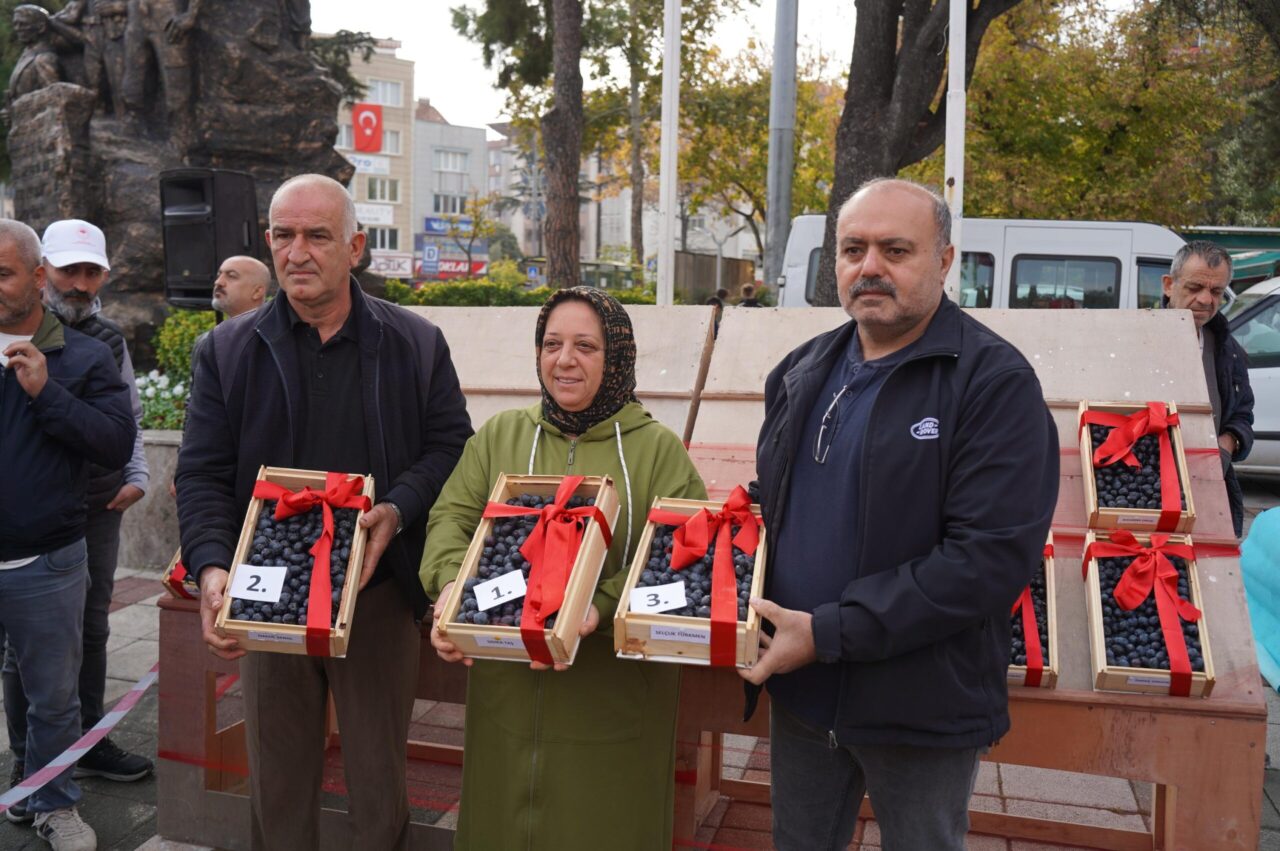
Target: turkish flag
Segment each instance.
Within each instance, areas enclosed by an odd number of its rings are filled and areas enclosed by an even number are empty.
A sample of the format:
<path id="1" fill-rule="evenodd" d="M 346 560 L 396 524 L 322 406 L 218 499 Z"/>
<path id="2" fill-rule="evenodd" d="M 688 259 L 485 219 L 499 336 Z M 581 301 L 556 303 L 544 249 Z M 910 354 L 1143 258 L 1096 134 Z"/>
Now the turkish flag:
<path id="1" fill-rule="evenodd" d="M 354 139 L 354 146 L 356 151 L 368 153 L 379 153 L 382 148 L 382 107 L 378 104 L 358 103 L 353 105 L 351 114 Z"/>

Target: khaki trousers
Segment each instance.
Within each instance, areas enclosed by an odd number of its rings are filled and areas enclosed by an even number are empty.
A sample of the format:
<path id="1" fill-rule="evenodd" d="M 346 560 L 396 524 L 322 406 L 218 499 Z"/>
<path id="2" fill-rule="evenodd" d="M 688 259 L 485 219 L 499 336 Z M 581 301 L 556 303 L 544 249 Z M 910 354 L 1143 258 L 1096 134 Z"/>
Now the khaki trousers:
<path id="1" fill-rule="evenodd" d="M 320 847 L 318 832 L 327 694 L 333 692 L 342 739 L 343 768 L 348 792 L 349 832 L 340 845 L 363 851 L 408 848 L 409 821 L 406 782 L 407 738 L 417 681 L 420 640 L 410 605 L 393 578 L 359 594 L 346 659 L 332 659 L 266 652 L 251 652 L 240 661 L 246 705 L 246 727 L 251 786 L 252 848 L 258 851 L 314 851 Z"/>

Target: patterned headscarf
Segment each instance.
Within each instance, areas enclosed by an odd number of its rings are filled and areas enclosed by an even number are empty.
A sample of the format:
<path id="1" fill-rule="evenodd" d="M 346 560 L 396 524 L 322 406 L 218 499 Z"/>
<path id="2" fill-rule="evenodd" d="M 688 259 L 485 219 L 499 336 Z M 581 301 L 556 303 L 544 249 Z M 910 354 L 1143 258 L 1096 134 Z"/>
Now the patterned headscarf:
<path id="1" fill-rule="evenodd" d="M 617 300 L 597 288 L 579 286 L 555 291 L 542 307 L 536 323 L 535 343 L 539 356 L 535 366 L 542 392 L 542 409 L 544 418 L 564 433 L 578 435 L 612 416 L 629 402 L 636 401 L 635 391 L 636 383 L 635 369 L 636 349 L 631 321 L 625 310 Z M 567 300 L 582 301 L 591 306 L 599 317 L 603 329 L 605 366 L 601 384 L 594 398 L 586 409 L 576 412 L 566 411 L 555 402 L 542 380 L 540 364 L 541 349 L 548 317 L 554 308 Z"/>

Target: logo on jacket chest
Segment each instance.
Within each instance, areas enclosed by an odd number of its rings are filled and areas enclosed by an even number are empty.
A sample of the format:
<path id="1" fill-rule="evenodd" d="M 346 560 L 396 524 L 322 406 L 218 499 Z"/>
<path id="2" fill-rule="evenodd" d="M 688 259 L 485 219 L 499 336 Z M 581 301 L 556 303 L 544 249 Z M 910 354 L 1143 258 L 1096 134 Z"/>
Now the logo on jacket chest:
<path id="1" fill-rule="evenodd" d="M 934 417 L 926 417 L 910 427 L 911 436 L 919 440 L 935 440 L 939 438 L 939 421 Z"/>

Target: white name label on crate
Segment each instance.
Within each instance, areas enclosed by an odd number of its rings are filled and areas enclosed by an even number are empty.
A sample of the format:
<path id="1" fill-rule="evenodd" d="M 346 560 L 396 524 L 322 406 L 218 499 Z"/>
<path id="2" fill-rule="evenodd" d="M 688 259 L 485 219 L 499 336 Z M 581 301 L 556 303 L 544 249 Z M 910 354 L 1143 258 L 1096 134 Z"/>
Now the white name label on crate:
<path id="1" fill-rule="evenodd" d="M 263 602 L 274 603 L 279 601 L 283 585 L 287 575 L 287 569 L 284 565 L 266 566 L 239 564 L 237 568 L 227 596 L 234 598 Z"/>
<path id="2" fill-rule="evenodd" d="M 1127 676 L 1127 685 L 1144 685 L 1165 687 L 1169 687 L 1170 681 L 1168 677 L 1140 676 Z"/>
<path id="3" fill-rule="evenodd" d="M 481 647 L 492 648 L 515 649 L 520 650 L 524 649 L 523 641 L 519 638 L 511 637 L 513 638 L 481 635 L 475 637 L 476 644 Z"/>
<path id="4" fill-rule="evenodd" d="M 1121 515 L 1117 517 L 1117 522 L 1121 527 L 1125 527 L 1134 525 L 1141 526 L 1150 526 L 1154 525 L 1155 521 L 1150 515 L 1145 516 L 1131 515 Z"/>
<path id="5" fill-rule="evenodd" d="M 1011 669 L 1007 671 L 1007 682 L 1020 683 L 1025 682 L 1026 676 L 1026 670 L 1018 670 L 1016 671 Z"/>
<path id="6" fill-rule="evenodd" d="M 632 590 L 629 603 L 631 611 L 642 613 L 656 613 L 685 608 L 687 604 L 684 581 L 679 581 L 663 585 L 648 587 L 639 587 Z"/>
<path id="7" fill-rule="evenodd" d="M 253 630 L 247 630 L 247 636 L 249 639 L 268 642 L 300 645 L 304 643 L 304 637 L 300 635 L 287 635 L 278 633 Z"/>
<path id="8" fill-rule="evenodd" d="M 650 640 L 659 641 L 668 641 L 710 645 L 710 629 L 705 629 L 652 625 L 650 629 Z"/>
<path id="9" fill-rule="evenodd" d="M 475 585 L 474 590 L 478 607 L 481 611 L 516 600 L 525 596 L 527 588 L 522 570 L 512 570 L 506 574 L 491 580 Z"/>

